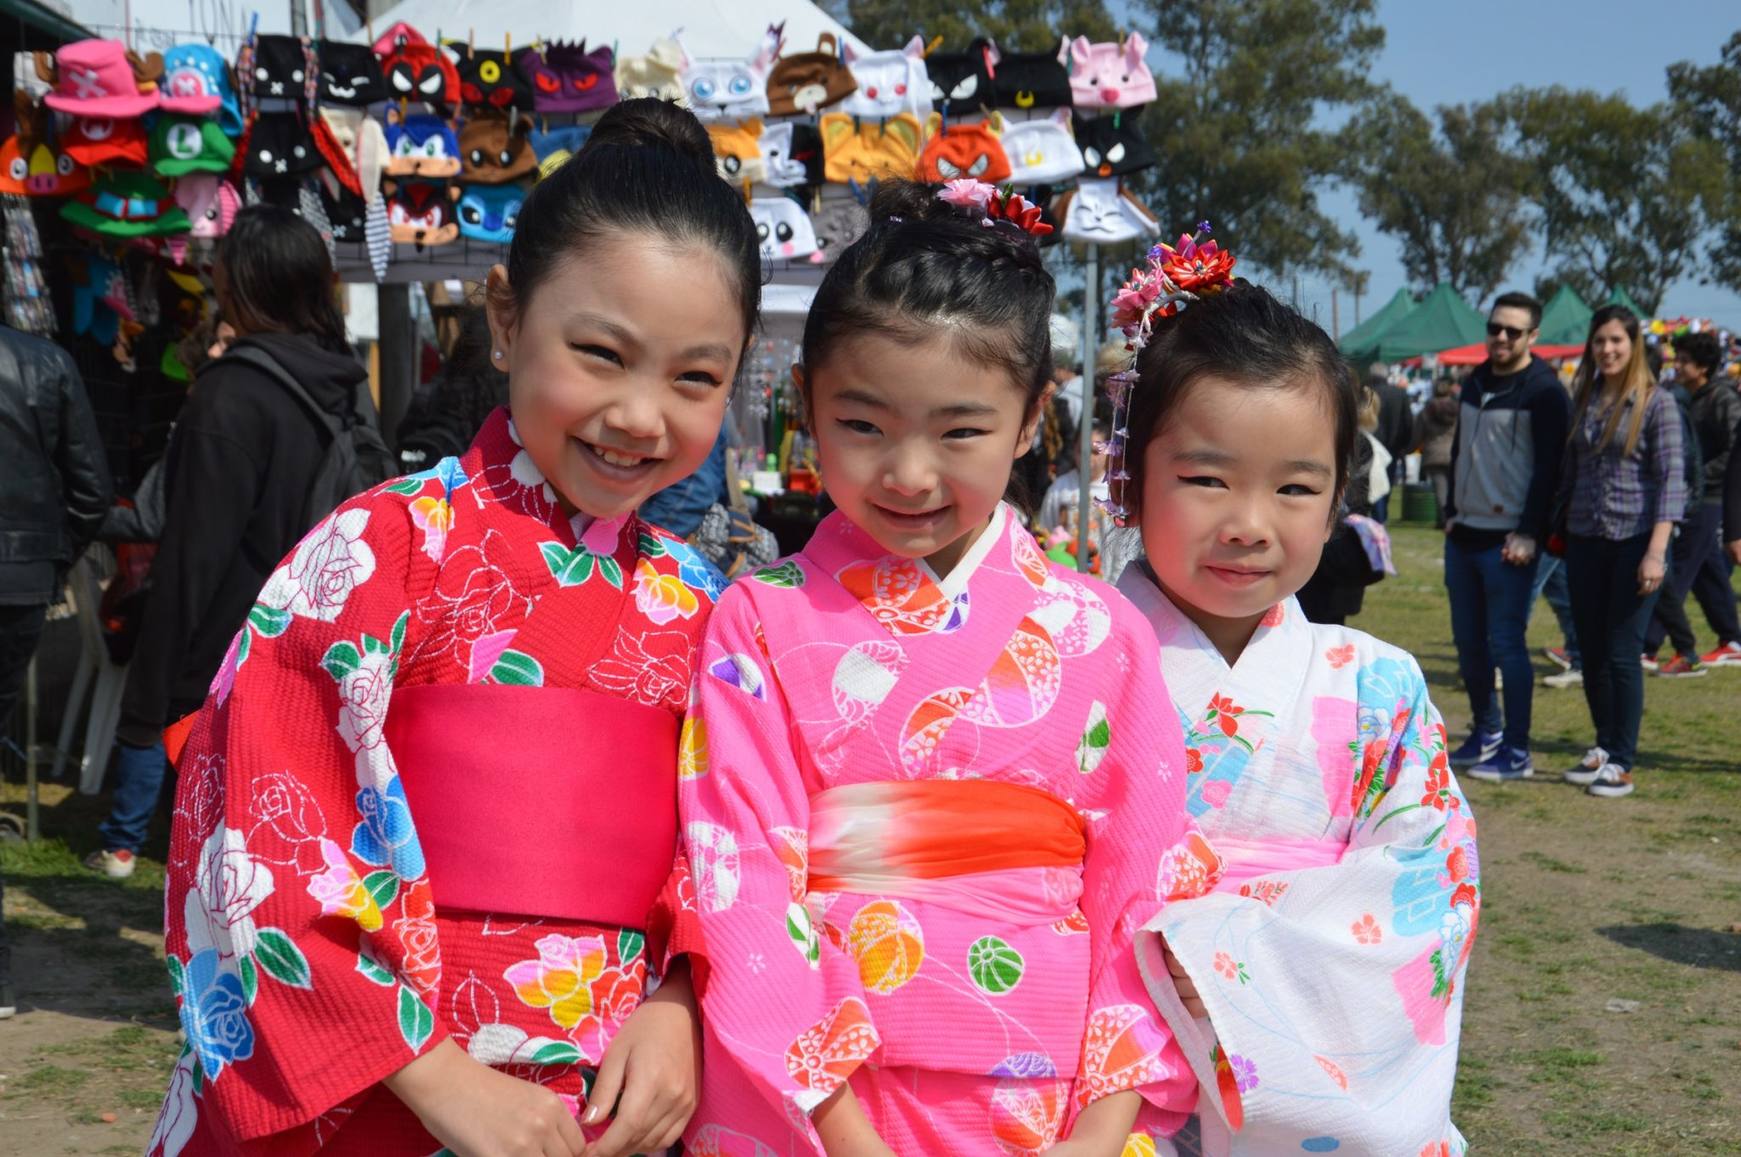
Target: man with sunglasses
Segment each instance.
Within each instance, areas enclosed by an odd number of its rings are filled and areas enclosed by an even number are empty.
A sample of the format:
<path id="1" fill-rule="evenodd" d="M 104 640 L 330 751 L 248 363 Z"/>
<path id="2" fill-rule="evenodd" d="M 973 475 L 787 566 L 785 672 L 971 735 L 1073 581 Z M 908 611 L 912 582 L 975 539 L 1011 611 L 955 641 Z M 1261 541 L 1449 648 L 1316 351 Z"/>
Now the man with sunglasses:
<path id="1" fill-rule="evenodd" d="M 1512 292 L 1496 298 L 1487 323 L 1487 360 L 1470 374 L 1461 393 L 1446 522 L 1445 577 L 1451 608 L 1452 631 L 1473 716 L 1472 734 L 1449 758 L 1478 779 L 1513 780 L 1534 774 L 1529 749 L 1534 674 L 1525 637 L 1534 590 L 1539 544 L 1544 543 L 1570 417 L 1570 398 L 1552 368 L 1529 352 L 1538 335 L 1542 304 L 1527 294 Z M 1495 683 L 1495 667 L 1503 676 L 1503 711 Z"/>

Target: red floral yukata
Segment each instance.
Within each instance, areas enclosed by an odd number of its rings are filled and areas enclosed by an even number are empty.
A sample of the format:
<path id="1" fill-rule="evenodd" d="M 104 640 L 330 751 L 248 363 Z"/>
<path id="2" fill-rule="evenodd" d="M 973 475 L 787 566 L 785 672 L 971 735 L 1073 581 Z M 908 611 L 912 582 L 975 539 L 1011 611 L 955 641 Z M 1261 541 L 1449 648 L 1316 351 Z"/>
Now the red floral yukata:
<path id="1" fill-rule="evenodd" d="M 203 1153 L 431 1155 L 442 1147 L 380 1081 L 447 1037 L 484 1063 L 546 1086 L 578 1106 L 608 1042 L 646 993 L 651 971 L 695 945 L 691 886 L 675 845 L 676 741 L 701 628 L 723 581 L 688 545 L 631 517 L 606 521 L 564 517 L 504 411 L 496 412 L 466 454 L 348 501 L 313 530 L 272 575 L 233 646 L 182 753 L 166 893 L 167 961 L 187 1038 L 148 1151 L 153 1157 Z M 523 788 L 527 765 L 543 757 L 558 788 L 500 821 L 489 809 Z M 644 882 L 645 907 L 633 889 L 596 908 L 644 918 L 608 920 L 548 914 L 587 906 L 626 873 Z M 512 909 L 479 907 L 480 883 L 530 858 L 551 869 L 506 878 Z M 584 752 L 615 728 L 608 759 L 587 759 Z M 479 773 L 460 782 L 435 747 Z M 580 718 L 566 716 L 563 696 L 583 697 Z M 526 711 L 556 716 L 543 726 L 523 724 Z M 579 829 L 550 825 L 583 808 Z"/>

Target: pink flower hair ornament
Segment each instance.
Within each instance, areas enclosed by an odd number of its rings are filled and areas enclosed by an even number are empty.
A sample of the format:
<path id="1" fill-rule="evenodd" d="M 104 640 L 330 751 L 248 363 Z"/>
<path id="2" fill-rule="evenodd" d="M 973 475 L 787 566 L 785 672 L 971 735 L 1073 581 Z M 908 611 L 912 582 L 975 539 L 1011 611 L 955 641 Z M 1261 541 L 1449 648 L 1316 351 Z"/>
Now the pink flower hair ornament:
<path id="1" fill-rule="evenodd" d="M 1233 285 L 1234 256 L 1209 237 L 1212 228 L 1207 220 L 1200 222 L 1194 235 L 1181 235 L 1177 246 L 1162 242 L 1149 249 L 1144 266 L 1136 268 L 1112 300 L 1111 322 L 1125 334 L 1131 357 L 1126 369 L 1108 375 L 1107 390 L 1113 405 L 1112 438 L 1096 447 L 1111 457 L 1108 481 L 1115 486 L 1099 504 L 1118 526 L 1125 526 L 1128 510 L 1123 501 L 1123 486 L 1130 478 L 1124 460 L 1131 389 L 1137 381 L 1136 359 L 1151 337 L 1155 319 L 1174 316 L 1194 301 L 1225 291 Z"/>
<path id="2" fill-rule="evenodd" d="M 946 182 L 937 194 L 939 200 L 981 216 L 983 227 L 1011 229 L 1037 239 L 1053 233 L 1053 227 L 1041 220 L 1042 210 L 1007 188 L 1001 191 L 992 185 L 969 178 L 960 178 Z"/>

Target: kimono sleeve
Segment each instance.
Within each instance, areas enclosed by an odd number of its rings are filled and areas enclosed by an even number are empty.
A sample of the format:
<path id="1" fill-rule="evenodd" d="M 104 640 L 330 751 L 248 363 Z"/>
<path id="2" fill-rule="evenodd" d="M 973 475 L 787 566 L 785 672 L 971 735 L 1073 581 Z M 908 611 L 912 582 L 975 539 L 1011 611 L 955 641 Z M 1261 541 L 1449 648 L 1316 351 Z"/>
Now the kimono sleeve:
<path id="1" fill-rule="evenodd" d="M 663 977 L 678 958 L 688 956 L 701 960 L 703 943 L 699 915 L 695 900 L 694 881 L 687 856 L 680 847 L 676 853 L 672 872 L 649 913 L 646 923 L 648 960 L 657 962 L 656 971 Z M 695 973 L 694 979 L 698 992 L 703 978 Z"/>
<path id="2" fill-rule="evenodd" d="M 753 1086 L 777 1117 L 800 1122 L 880 1046 L 855 962 L 817 933 L 817 923 L 807 906 L 808 793 L 798 762 L 788 708 L 758 637 L 755 607 L 741 586 L 727 589 L 710 620 L 680 754 L 680 815 L 705 945 L 706 975 L 702 1007 L 711 1045 L 704 1066 L 731 1066 L 737 1087 Z"/>
<path id="3" fill-rule="evenodd" d="M 1449 1118 L 1465 972 L 1480 904 L 1475 825 L 1447 763 L 1445 730 L 1413 658 L 1382 656 L 1363 665 L 1359 681 L 1351 830 L 1346 849 L 1335 864 L 1269 873 L 1248 882 L 1237 894 L 1221 891 L 1169 905 L 1152 925 L 1187 970 L 1210 1016 L 1194 1021 L 1183 1010 L 1152 935 L 1139 940 L 1139 958 L 1155 999 L 1183 1042 L 1201 1080 L 1204 1139 L 1232 1131 L 1239 1152 L 1298 1151 L 1304 1138 L 1334 1138 L 1339 1153 L 1378 1154 L 1461 1151 L 1462 1141 Z"/>
<path id="4" fill-rule="evenodd" d="M 406 507 L 386 496 L 353 500 L 316 527 L 275 570 L 237 637 L 183 750 L 166 887 L 167 962 L 196 1071 L 197 1111 L 236 1147 L 310 1122 L 367 1089 L 433 1046 L 443 1035 L 431 1010 L 440 970 L 432 900 L 415 826 L 382 732 L 408 624 L 406 577 L 422 554 L 411 549 Z"/>
<path id="5" fill-rule="evenodd" d="M 1091 976 L 1083 1050 L 1073 1091 L 1071 1119 L 1091 1102 L 1126 1089 L 1140 1092 L 1145 1103 L 1137 1122 L 1138 1132 L 1166 1135 L 1176 1132 L 1194 1105 L 1196 1079 L 1171 1033 L 1152 1005 L 1134 956 L 1133 938 L 1160 907 L 1165 893 L 1207 873 L 1207 856 L 1189 823 L 1185 800 L 1185 761 L 1182 734 L 1162 679 L 1156 642 L 1151 631 L 1144 627 L 1124 632 L 1123 646 L 1132 671 L 1113 703 L 1094 705 L 1076 760 L 1083 786 L 1077 803 L 1090 820 L 1081 909 L 1089 927 Z M 1097 760 L 1093 748 L 1103 739 L 1104 757 Z M 1194 873 L 1188 863 L 1204 864 Z"/>

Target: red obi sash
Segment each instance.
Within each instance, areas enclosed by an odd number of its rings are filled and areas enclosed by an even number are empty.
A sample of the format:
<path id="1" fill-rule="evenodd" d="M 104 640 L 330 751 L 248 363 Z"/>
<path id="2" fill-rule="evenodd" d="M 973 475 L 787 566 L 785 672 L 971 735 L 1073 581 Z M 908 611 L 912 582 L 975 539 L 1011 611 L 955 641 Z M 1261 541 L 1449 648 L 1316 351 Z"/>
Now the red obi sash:
<path id="1" fill-rule="evenodd" d="M 678 722 L 664 710 L 585 690 L 481 684 L 437 684 L 398 688 L 391 699 L 385 730 L 414 820 L 439 907 L 569 919 L 641 929 L 672 870 L 677 837 L 676 786 Z"/>

